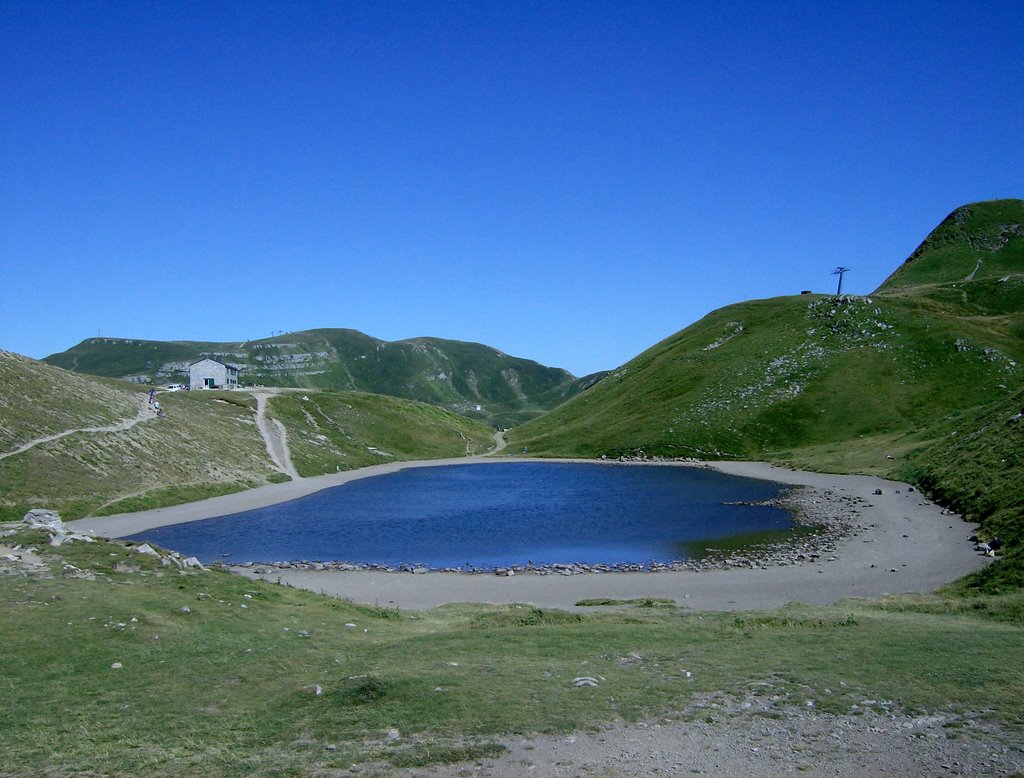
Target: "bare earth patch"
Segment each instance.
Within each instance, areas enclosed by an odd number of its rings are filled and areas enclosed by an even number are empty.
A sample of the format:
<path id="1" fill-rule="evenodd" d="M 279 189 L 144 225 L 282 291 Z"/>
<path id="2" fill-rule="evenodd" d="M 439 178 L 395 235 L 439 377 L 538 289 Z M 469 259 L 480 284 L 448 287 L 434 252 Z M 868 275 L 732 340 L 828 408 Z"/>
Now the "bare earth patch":
<path id="1" fill-rule="evenodd" d="M 508 739 L 503 744 L 510 750 L 500 758 L 413 773 L 434 776 L 488 775 L 591 776 L 716 775 L 772 776 L 790 774 L 843 776 L 966 775 L 1013 775 L 1024 771 L 1024 746 L 995 725 L 975 717 L 937 715 L 915 716 L 895 710 L 869 707 L 854 715 L 836 715 L 795 707 L 767 710 L 748 700 L 707 697 L 675 718 L 633 725 L 622 724 L 593 733 Z"/>

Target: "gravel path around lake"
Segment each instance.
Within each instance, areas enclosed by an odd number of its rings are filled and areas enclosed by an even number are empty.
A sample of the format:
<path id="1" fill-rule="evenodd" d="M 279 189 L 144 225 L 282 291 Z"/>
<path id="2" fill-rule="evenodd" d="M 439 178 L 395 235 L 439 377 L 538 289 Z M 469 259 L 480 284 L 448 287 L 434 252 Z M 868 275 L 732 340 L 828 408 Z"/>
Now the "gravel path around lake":
<path id="1" fill-rule="evenodd" d="M 595 732 L 506 738 L 499 741 L 508 750 L 500 757 L 443 767 L 407 771 L 408 776 L 454 777 L 467 775 L 497 777 L 530 775 L 552 777 L 603 776 L 623 778 L 694 775 L 733 776 L 940 776 L 1018 776 L 1024 768 L 1024 745 L 1018 736 L 981 717 L 950 713 L 912 715 L 884 703 L 860 708 L 857 714 L 841 715 L 818 712 L 807 706 L 765 706 L 761 698 L 719 695 L 700 695 L 685 712 L 640 724 L 617 724 Z"/>
<path id="2" fill-rule="evenodd" d="M 449 602 L 527 603 L 575 610 L 580 599 L 663 597 L 695 610 L 771 610 L 792 601 L 828 605 L 845 598 L 930 591 L 987 564 L 966 539 L 975 527 L 937 505 L 906 484 L 876 478 L 791 471 L 756 462 L 674 463 L 674 466 L 712 467 L 723 472 L 793 485 L 786 506 L 813 522 L 825 521 L 843 532 L 822 535 L 817 551 L 799 552 L 776 565 L 646 573 L 528 574 L 513 575 L 358 571 L 275 570 L 262 578 L 368 603 L 424 610 Z M 614 724 L 599 730 L 561 735 L 535 734 L 500 738 L 507 751 L 502 756 L 441 767 L 396 770 L 385 765 L 363 764 L 354 774 L 428 776 L 561 776 L 736 775 L 769 776 L 792 774 L 820 776 L 902 775 L 1013 775 L 1024 771 L 1024 742 L 986 717 L 952 710 L 912 714 L 885 700 L 856 700 L 856 713 L 837 715 L 818 711 L 806 700 L 755 693 L 696 695 L 686 708 L 649 722 Z M 150 527 L 217 516 L 292 499 L 335 485 L 408 467 L 524 460 L 474 458 L 418 463 L 392 463 L 358 471 L 292 482 L 162 510 L 72 522 L 73 528 L 113 536 L 132 534 Z"/>
<path id="3" fill-rule="evenodd" d="M 977 554 L 966 539 L 975 527 L 928 500 L 909 485 L 880 478 L 793 471 L 758 462 L 721 462 L 713 463 L 614 463 L 606 466 L 703 466 L 727 473 L 804 487 L 793 492 L 794 507 L 814 522 L 830 517 L 851 525 L 842 538 L 830 537 L 827 547 L 791 554 L 780 564 L 716 565 L 716 569 L 572 574 L 573 570 L 509 575 L 428 572 L 422 573 L 358 570 L 271 569 L 259 577 L 363 603 L 424 610 L 450 602 L 531 603 L 538 606 L 574 609 L 580 600 L 602 598 L 625 600 L 650 597 L 671 599 L 688 608 L 706 610 L 774 609 L 790 602 L 828 605 L 848 597 L 865 597 L 929 591 L 984 566 L 987 559 Z M 70 522 L 75 529 L 113 537 L 133 534 L 149 528 L 219 516 L 294 499 L 336 485 L 412 467 L 550 460 L 469 457 L 425 462 L 389 463 L 349 472 L 304 479 L 169 508 Z M 256 578 L 253 567 L 239 570 Z"/>

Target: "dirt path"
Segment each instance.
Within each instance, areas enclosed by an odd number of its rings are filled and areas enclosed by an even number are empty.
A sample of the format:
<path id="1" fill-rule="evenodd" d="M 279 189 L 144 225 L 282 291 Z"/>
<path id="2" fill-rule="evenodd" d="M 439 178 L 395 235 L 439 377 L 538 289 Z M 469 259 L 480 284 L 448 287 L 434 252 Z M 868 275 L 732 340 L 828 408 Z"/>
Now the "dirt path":
<path id="1" fill-rule="evenodd" d="M 266 409 L 269 398 L 276 393 L 268 391 L 253 391 L 253 395 L 257 401 L 256 426 L 263 440 L 269 457 L 279 471 L 287 475 L 294 480 L 299 480 L 300 477 L 292 462 L 287 440 L 287 434 L 283 424 L 275 419 L 271 419 L 266 416 Z"/>
<path id="2" fill-rule="evenodd" d="M 504 437 L 504 432 L 500 430 L 493 435 L 494 447 L 487 454 L 495 454 L 501 451 L 506 447 L 507 443 Z"/>
<path id="3" fill-rule="evenodd" d="M 0 460 L 22 453 L 38 445 L 55 441 L 74 434 L 110 433 L 125 431 L 140 423 L 157 418 L 157 411 L 150 405 L 145 395 L 140 395 L 140 402 L 141 406 L 135 417 L 114 424 L 96 427 L 78 428 L 31 440 L 14 450 L 4 453 L 0 453 Z"/>

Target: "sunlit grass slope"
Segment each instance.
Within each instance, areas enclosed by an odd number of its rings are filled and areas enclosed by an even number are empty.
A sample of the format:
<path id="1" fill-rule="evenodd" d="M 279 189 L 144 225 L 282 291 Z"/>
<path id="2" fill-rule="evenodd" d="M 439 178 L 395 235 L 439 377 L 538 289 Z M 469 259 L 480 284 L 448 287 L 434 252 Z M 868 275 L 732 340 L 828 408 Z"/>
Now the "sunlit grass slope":
<path id="1" fill-rule="evenodd" d="M 927 438 L 932 424 L 948 415 L 1006 395 L 1024 381 L 1024 340 L 1013 335 L 1021 314 L 965 318 L 959 308 L 927 298 L 897 296 L 843 297 L 806 295 L 743 303 L 720 309 L 630 361 L 589 390 L 546 415 L 513 431 L 513 450 L 527 445 L 532 453 L 594 456 L 632 454 L 718 458 L 768 457 L 803 460 L 802 449 L 855 444 L 850 453 L 859 456 L 863 438 L 878 440 L 873 457 L 855 462 L 859 469 L 886 469 L 889 448 Z M 841 450 L 829 456 L 831 467 L 844 465 Z"/>
<path id="2" fill-rule="evenodd" d="M 269 412 L 272 417 L 281 420 L 287 429 L 293 461 L 300 475 L 307 476 L 400 460 L 444 458 L 486 453 L 493 445 L 493 429 L 481 423 L 428 404 L 387 396 L 353 392 L 317 392 L 313 393 L 289 393 L 272 398 Z"/>
<path id="3" fill-rule="evenodd" d="M 954 721 L 981 712 L 1019 733 L 1024 679 L 1018 651 L 1024 636 L 1021 598 L 898 599 L 828 608 L 793 607 L 769 614 L 694 614 L 667 604 L 579 614 L 517 606 L 448 606 L 422 615 L 362 606 L 215 571 L 180 574 L 117 542 L 48 547 L 45 534 L 23 532 L 6 540 L 37 547 L 47 569 L 33 577 L 6 576 L 0 593 L 2 683 L 0 687 L 0 775 L 313 775 L 347 771 L 352 764 L 374 759 L 382 770 L 472 759 L 500 751 L 496 737 L 529 732 L 566 733 L 607 723 L 665 717 L 683 721 L 722 712 L 688 708 L 700 695 L 722 692 L 736 701 L 772 697 L 770 718 L 794 708 L 826 714 L 940 713 Z M 597 687 L 574 687 L 580 675 L 600 678 Z"/>
<path id="4" fill-rule="evenodd" d="M 108 429 L 120 423 L 134 421 L 146 404 L 146 393 L 133 385 L 79 375 L 7 352 L 0 352 L 0 455 L 0 490 L 0 518 L 19 518 L 31 507 L 55 508 L 67 519 L 171 505 L 288 479 L 273 466 L 255 424 L 256 400 L 244 391 L 159 393 L 163 416 L 150 415 L 127 429 Z M 269 413 L 284 423 L 300 473 L 307 475 L 343 470 L 383 461 L 458 456 L 486 451 L 493 430 L 485 425 L 429 405 L 377 395 L 310 393 L 272 399 Z M 15 452 L 32 441 L 70 430 L 74 433 Z"/>
<path id="5" fill-rule="evenodd" d="M 119 382 L 100 381 L 63 370 L 55 370 L 41 362 L 0 349 L 0 454 L 15 449 L 26 440 L 56 434 L 74 426 L 88 427 L 109 425 L 136 414 L 140 407 L 140 396 Z"/>
<path id="6" fill-rule="evenodd" d="M 60 511 L 65 518 L 117 511 L 122 508 L 171 504 L 255 486 L 276 476 L 253 422 L 254 404 L 251 397 L 190 396 L 180 393 L 159 396 L 166 414 L 158 419 L 151 414 L 127 430 L 79 431 L 0 459 L 0 516 L 19 519 L 29 507 L 49 507 Z M 4 378 L 0 385 L 0 425 L 14 432 L 5 440 L 4 453 L 10 452 L 38 438 L 66 431 L 109 426 L 132 421 L 146 405 L 146 393 L 130 385 L 73 374 L 26 358 L 0 354 Z"/>
<path id="7" fill-rule="evenodd" d="M 968 280 L 997 279 L 1006 274 L 1020 273 L 1024 260 L 1024 200 L 1008 199 L 969 204 L 957 209 L 947 217 L 882 285 L 878 291 L 898 291 L 907 287 L 951 283 Z"/>

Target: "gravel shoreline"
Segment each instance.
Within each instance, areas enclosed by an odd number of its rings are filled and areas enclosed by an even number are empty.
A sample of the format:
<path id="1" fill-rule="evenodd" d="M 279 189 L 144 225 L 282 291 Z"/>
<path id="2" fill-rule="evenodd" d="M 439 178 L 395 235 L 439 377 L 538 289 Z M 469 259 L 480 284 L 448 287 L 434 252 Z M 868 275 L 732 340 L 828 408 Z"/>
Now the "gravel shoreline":
<path id="1" fill-rule="evenodd" d="M 434 568 L 412 563 L 393 565 L 354 562 L 345 560 L 300 560 L 229 563 L 231 569 L 264 576 L 291 570 L 348 572 L 361 571 L 422 574 L 435 573 L 506 576 L 523 575 L 576 575 L 631 572 L 700 571 L 737 568 L 761 569 L 798 564 L 834 554 L 840 541 L 866 529 L 859 521 L 859 514 L 866 506 L 862 499 L 804 486 L 787 488 L 777 497 L 763 501 L 730 503 L 740 505 L 777 507 L 789 512 L 799 530 L 764 541 L 747 544 L 731 550 L 709 546 L 699 558 L 665 562 L 596 564 L 580 562 L 570 562 L 539 565 L 530 564 L 494 567 L 468 566 Z"/>
<path id="2" fill-rule="evenodd" d="M 789 485 L 783 504 L 808 524 L 825 528 L 794 536 L 790 545 L 773 543 L 755 553 L 727 551 L 698 563 L 687 562 L 654 571 L 626 569 L 603 571 L 578 568 L 529 572 L 505 569 L 505 575 L 434 572 L 420 566 L 398 571 L 337 566 L 332 569 L 322 562 L 308 562 L 298 567 L 231 567 L 241 573 L 367 604 L 424 610 L 451 602 L 530 603 L 537 606 L 576 609 L 579 601 L 596 598 L 627 599 L 653 597 L 671 600 L 691 608 L 713 610 L 774 609 L 791 602 L 833 604 L 844 598 L 930 591 L 984 566 L 989 560 L 975 553 L 966 539 L 975 527 L 926 499 L 910 485 L 871 476 L 840 475 L 789 470 L 758 462 L 604 462 L 592 460 L 550 460 L 473 457 L 458 459 L 396 463 L 285 483 L 170 508 L 69 522 L 74 529 L 117 538 L 153 527 L 214 517 L 289 500 L 358 479 L 414 467 L 453 465 L 484 466 L 490 463 L 571 461 L 603 464 L 610 467 L 655 466 L 697 467 Z"/>

